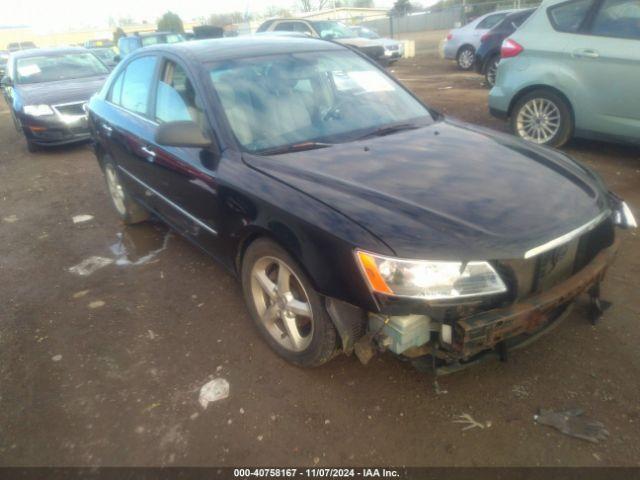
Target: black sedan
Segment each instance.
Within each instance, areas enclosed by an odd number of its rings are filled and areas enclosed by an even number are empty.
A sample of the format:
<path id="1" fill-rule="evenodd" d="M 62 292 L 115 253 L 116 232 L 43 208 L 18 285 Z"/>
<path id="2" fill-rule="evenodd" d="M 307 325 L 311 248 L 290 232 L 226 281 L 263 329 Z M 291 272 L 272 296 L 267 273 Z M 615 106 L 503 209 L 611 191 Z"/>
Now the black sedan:
<path id="1" fill-rule="evenodd" d="M 500 22 L 488 32 L 481 37 L 481 43 L 476 52 L 474 66 L 477 73 L 484 75 L 487 85 L 491 87 L 495 84 L 495 80 L 497 71 L 497 67 L 501 57 L 500 55 L 502 43 L 505 39 L 515 32 L 524 21 L 529 18 L 536 9 L 526 9 L 509 14 Z"/>
<path id="2" fill-rule="evenodd" d="M 89 104 L 90 122 L 99 161 L 116 211 L 127 225 L 144 221 L 153 213 L 238 275 L 250 314 L 266 342 L 285 359 L 302 366 L 319 366 L 339 352 L 356 352 L 364 362 L 380 349 L 413 358 L 430 355 L 450 368 L 492 351 L 505 352 L 558 321 L 580 294 L 587 291 L 598 306 L 598 286 L 616 251 L 615 225 L 632 226 L 635 222 L 627 206 L 608 190 L 596 174 L 561 153 L 522 142 L 516 138 L 446 119 L 426 106 L 365 56 L 335 43 L 312 38 L 274 37 L 243 37 L 151 47 L 128 56 Z"/>
<path id="3" fill-rule="evenodd" d="M 110 71 L 96 56 L 82 48 L 52 48 L 27 50 L 11 54 L 8 64 L 7 75 L 2 78 L 2 85 L 16 128 L 24 134 L 29 151 L 33 151 L 42 146 L 61 145 L 89 140 L 90 136 L 84 107 L 90 97 L 100 89 Z"/>

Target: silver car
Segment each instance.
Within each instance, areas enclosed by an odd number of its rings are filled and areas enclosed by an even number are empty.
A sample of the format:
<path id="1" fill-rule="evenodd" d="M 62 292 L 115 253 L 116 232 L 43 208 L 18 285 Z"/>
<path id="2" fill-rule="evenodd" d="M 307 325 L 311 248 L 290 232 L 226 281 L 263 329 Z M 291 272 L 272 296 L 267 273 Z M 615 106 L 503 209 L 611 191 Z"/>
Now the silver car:
<path id="1" fill-rule="evenodd" d="M 475 60 L 475 53 L 481 42 L 481 37 L 497 24 L 508 14 L 518 10 L 507 10 L 495 11 L 481 16 L 461 27 L 451 30 L 441 45 L 441 56 L 446 59 L 455 60 L 461 70 L 469 70 L 473 67 Z"/>
<path id="2" fill-rule="evenodd" d="M 362 26 L 354 26 L 349 28 L 359 37 L 375 40 L 379 41 L 383 46 L 385 50 L 384 54 L 388 59 L 390 63 L 400 58 L 404 55 L 404 43 L 390 38 L 381 37 L 377 32 L 369 28 Z"/>

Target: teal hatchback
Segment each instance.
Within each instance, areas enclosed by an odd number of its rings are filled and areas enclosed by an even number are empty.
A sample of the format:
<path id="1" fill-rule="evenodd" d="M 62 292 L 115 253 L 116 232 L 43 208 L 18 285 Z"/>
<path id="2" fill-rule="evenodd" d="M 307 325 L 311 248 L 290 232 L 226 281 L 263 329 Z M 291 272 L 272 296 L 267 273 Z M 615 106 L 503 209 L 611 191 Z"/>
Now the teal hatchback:
<path id="1" fill-rule="evenodd" d="M 503 42 L 495 87 L 490 91 L 489 104 L 491 113 L 496 116 L 509 119 L 514 133 L 524 139 L 539 144 L 561 146 L 573 136 L 640 144 L 640 0 L 550 0 L 542 4 L 538 9 L 513 35 Z"/>

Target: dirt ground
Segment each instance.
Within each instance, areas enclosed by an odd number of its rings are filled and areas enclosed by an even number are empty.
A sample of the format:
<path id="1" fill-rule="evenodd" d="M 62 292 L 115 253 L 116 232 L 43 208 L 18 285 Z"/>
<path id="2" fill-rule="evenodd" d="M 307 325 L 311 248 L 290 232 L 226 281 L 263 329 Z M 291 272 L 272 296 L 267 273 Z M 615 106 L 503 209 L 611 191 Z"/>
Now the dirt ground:
<path id="1" fill-rule="evenodd" d="M 625 233 L 622 249 L 604 287 L 604 297 L 614 305 L 595 328 L 586 320 L 584 299 L 563 325 L 539 342 L 512 355 L 508 363 L 492 362 L 439 379 L 438 393 L 431 377 L 386 354 L 364 367 L 353 357 L 340 357 L 320 369 L 302 370 L 280 360 L 265 346 L 252 326 L 235 280 L 192 245 L 156 223 L 123 228 L 110 204 L 99 167 L 87 145 L 28 154 L 3 103 L 0 112 L 0 465 L 354 465 L 437 466 L 640 465 L 640 295 L 640 235 Z M 392 72 L 430 105 L 453 116 L 499 129 L 507 128 L 487 113 L 487 92 L 478 75 L 460 72 L 434 55 L 440 32 L 420 39 L 417 58 L 401 60 Z M 565 151 L 599 171 L 609 186 L 632 204 L 640 207 L 640 151 L 605 143 L 575 141 Z M 535 424 L 532 416 L 541 408 L 581 407 L 589 417 L 603 422 L 611 434 L 607 441 L 595 445 Z M 230 397 L 203 409 L 198 402 L 199 387 L 218 375 L 230 383 Z M 93 255 L 115 261 L 92 274 L 83 277 L 68 270 Z M 465 431 L 454 419 L 465 412 L 486 426 Z M 88 222 L 72 223 L 75 215 L 93 215 Z"/>

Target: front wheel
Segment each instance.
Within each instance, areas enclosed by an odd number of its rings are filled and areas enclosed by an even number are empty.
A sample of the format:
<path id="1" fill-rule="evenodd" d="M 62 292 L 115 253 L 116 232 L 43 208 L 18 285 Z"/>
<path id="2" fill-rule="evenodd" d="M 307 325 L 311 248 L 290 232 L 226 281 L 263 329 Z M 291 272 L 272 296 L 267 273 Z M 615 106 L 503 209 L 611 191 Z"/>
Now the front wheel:
<path id="1" fill-rule="evenodd" d="M 109 193 L 113 204 L 118 214 L 124 223 L 128 225 L 139 223 L 148 220 L 150 214 L 130 196 L 125 187 L 121 182 L 115 163 L 108 157 L 106 157 L 103 165 L 105 177 Z"/>
<path id="2" fill-rule="evenodd" d="M 457 63 L 460 69 L 467 71 L 471 69 L 475 61 L 475 49 L 471 46 L 467 45 L 460 49 L 457 55 Z"/>
<path id="3" fill-rule="evenodd" d="M 305 367 L 314 367 L 325 363 L 333 357 L 337 349 L 337 336 L 335 328 L 324 307 L 320 297 L 315 291 L 307 277 L 291 256 L 278 245 L 269 239 L 262 238 L 253 242 L 247 250 L 242 263 L 242 284 L 245 301 L 256 326 L 263 337 L 273 350 L 289 362 Z"/>
<path id="4" fill-rule="evenodd" d="M 549 90 L 536 90 L 525 95 L 516 103 L 511 115 L 511 126 L 514 133 L 523 139 L 537 144 L 558 147 L 562 146 L 571 138 L 573 131 L 573 120 L 570 108 L 566 101 L 559 95 Z"/>

